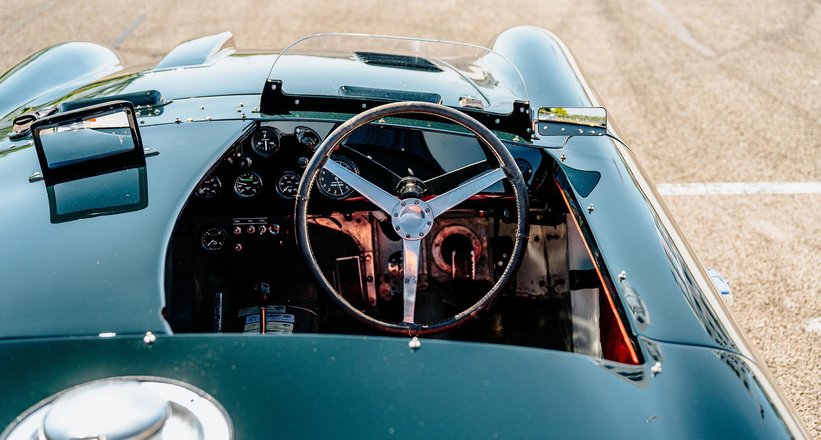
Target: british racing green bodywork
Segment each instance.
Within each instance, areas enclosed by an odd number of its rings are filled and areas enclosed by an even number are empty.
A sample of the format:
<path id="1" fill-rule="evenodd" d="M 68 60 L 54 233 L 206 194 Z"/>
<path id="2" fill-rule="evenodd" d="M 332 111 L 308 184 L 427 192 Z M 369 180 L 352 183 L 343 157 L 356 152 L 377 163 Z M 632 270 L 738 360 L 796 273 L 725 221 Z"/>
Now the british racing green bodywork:
<path id="1" fill-rule="evenodd" d="M 643 364 L 631 366 L 570 353 L 530 348 L 424 339 L 420 350 L 410 350 L 406 338 L 306 335 L 255 337 L 236 335 L 173 335 L 161 314 L 165 299 L 165 258 L 174 223 L 198 181 L 237 138 L 263 116 L 253 111 L 275 54 L 231 54 L 214 59 L 203 65 L 171 70 L 134 70 L 96 82 L 81 80 L 96 76 L 88 72 L 66 81 L 61 97 L 24 99 L 0 119 L 0 360 L 0 426 L 6 426 L 30 406 L 65 388 L 100 378 L 125 375 L 160 376 L 187 382 L 214 396 L 230 414 L 237 438 L 636 438 L 801 438 L 802 429 L 731 321 L 718 296 L 632 156 L 616 136 L 571 138 L 562 161 L 557 139 L 541 138 L 531 144 L 557 159 L 574 216 L 589 228 L 598 262 L 613 275 L 625 270 L 628 283 L 615 282 L 630 332 L 636 336 Z M 147 206 L 137 211 L 54 224 L 45 183 L 28 179 L 40 166 L 29 139 L 8 139 L 14 112 L 69 100 L 157 89 L 169 102 L 158 116 L 142 117 L 139 128 L 144 144 L 160 153 L 146 158 Z M 514 28 L 498 36 L 492 47 L 517 65 L 529 89 L 532 109 L 547 106 L 585 107 L 597 104 L 560 42 L 541 29 Z M 95 72 L 112 73 L 111 59 L 102 55 Z M 14 69 L 0 79 L 0 97 L 9 80 L 20 82 Z M 151 345 L 142 340 L 147 330 L 159 336 Z M 96 336 L 102 333 L 117 334 L 109 339 Z"/>

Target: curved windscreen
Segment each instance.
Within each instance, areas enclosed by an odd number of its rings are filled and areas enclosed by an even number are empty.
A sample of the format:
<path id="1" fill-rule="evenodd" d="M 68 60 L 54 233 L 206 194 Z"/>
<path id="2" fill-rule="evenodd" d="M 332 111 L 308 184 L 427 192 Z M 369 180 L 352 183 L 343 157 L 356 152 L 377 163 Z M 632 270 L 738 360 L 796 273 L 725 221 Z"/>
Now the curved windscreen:
<path id="1" fill-rule="evenodd" d="M 390 101 L 399 100 L 415 100 L 441 103 L 448 106 L 467 108 L 491 113 L 512 114 L 515 101 L 528 102 L 526 86 L 516 67 L 496 52 L 474 45 L 439 41 L 354 34 L 319 34 L 302 39 L 285 49 L 274 62 L 269 75 L 270 81 L 281 81 L 283 93 L 288 95 L 370 99 Z"/>

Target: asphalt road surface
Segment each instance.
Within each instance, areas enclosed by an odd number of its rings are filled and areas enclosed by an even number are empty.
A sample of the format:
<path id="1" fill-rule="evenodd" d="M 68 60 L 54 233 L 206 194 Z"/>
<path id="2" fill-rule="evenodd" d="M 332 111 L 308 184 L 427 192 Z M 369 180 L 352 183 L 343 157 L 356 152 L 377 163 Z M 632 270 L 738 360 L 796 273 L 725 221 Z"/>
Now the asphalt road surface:
<path id="1" fill-rule="evenodd" d="M 731 310 L 814 436 L 821 437 L 821 262 L 821 122 L 821 4 L 817 0 L 761 1 L 590 0 L 465 2 L 448 0 L 391 2 L 365 1 L 316 1 L 304 6 L 291 1 L 158 1 L 0 0 L 0 71 L 5 71 L 26 55 L 51 44 L 72 40 L 92 41 L 115 47 L 127 63 L 155 63 L 179 41 L 230 29 L 239 48 L 280 48 L 298 37 L 312 33 L 338 31 L 418 36 L 485 44 L 507 27 L 524 24 L 541 26 L 558 34 L 570 47 L 591 84 L 618 124 L 618 131 L 636 153 L 653 180 L 658 183 L 766 183 L 757 188 L 770 188 L 770 182 L 809 182 L 802 194 L 780 193 L 668 195 L 665 200 L 705 266 L 719 269 L 731 283 L 736 298 Z"/>

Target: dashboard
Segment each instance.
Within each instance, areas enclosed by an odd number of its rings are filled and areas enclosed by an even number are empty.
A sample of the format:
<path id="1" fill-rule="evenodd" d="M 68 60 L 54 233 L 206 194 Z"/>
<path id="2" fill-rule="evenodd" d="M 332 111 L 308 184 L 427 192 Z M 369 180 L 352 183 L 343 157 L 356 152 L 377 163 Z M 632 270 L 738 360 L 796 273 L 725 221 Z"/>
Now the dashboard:
<path id="1" fill-rule="evenodd" d="M 336 127 L 336 123 L 311 121 L 272 121 L 257 124 L 230 147 L 198 183 L 176 225 L 169 256 L 166 318 L 176 332 L 296 333 L 303 332 L 365 333 L 369 332 L 347 318 L 318 293 L 294 239 L 293 217 L 296 195 L 304 169 L 321 141 Z M 402 280 L 401 242 L 386 217 L 335 175 L 323 169 L 318 176 L 309 196 L 309 227 L 322 270 L 351 304 L 371 314 L 391 317 L 401 312 Z M 431 321 L 473 299 L 473 292 L 486 291 L 504 266 L 512 245 L 511 200 L 503 182 L 498 182 L 436 222 L 422 249 L 419 287 L 424 310 L 431 310 Z M 361 127 L 340 144 L 331 157 L 338 163 L 395 195 L 412 181 L 424 197 L 440 194 L 482 171 L 495 167 L 488 163 L 488 152 L 474 137 L 457 133 L 374 124 Z M 542 150 L 507 144 L 531 189 L 541 185 L 551 170 Z M 271 319 L 259 319 L 260 306 L 269 312 Z"/>

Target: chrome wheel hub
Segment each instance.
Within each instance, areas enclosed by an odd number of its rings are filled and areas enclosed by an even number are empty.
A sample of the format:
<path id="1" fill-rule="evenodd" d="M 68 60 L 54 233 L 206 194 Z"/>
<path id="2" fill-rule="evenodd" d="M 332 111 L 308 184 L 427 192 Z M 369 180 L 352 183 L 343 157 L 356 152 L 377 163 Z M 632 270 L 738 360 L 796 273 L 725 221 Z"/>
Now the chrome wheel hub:
<path id="1" fill-rule="evenodd" d="M 392 222 L 394 229 L 403 239 L 410 240 L 418 240 L 426 236 L 430 231 L 432 227 L 434 218 L 432 209 L 425 201 L 415 198 L 402 199 L 392 210 Z"/>

